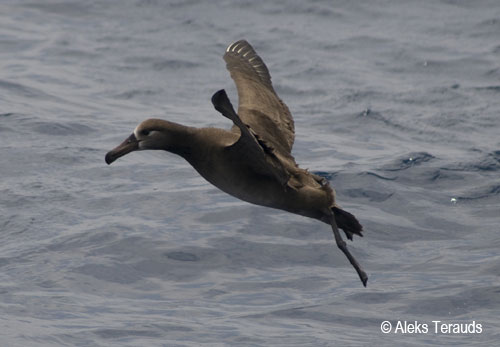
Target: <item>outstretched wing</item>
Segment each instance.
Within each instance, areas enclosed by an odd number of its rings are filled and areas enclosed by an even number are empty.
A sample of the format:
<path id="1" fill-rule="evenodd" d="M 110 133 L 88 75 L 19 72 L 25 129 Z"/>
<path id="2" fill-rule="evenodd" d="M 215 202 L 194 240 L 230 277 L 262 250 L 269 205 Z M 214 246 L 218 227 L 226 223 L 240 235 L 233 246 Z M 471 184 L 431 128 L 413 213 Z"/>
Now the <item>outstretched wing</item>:
<path id="1" fill-rule="evenodd" d="M 254 133 L 252 129 L 246 125 L 235 111 L 224 90 L 220 90 L 213 95 L 212 102 L 215 108 L 224 116 L 232 120 L 234 124 L 239 130 L 241 135 L 237 142 L 225 149 L 234 155 L 235 160 L 243 161 L 249 165 L 253 171 L 259 174 L 274 178 L 284 186 L 287 184 L 290 178 L 290 174 L 285 166 L 288 162 L 277 156 L 272 149 L 268 147 L 266 143 L 260 139 L 258 135 Z"/>
<path id="2" fill-rule="evenodd" d="M 229 72 L 237 87 L 239 101 L 238 114 L 244 124 L 249 127 L 255 134 L 283 156 L 290 156 L 294 140 L 294 122 L 288 108 L 277 95 L 273 88 L 270 75 L 267 67 L 248 42 L 241 40 L 229 45 L 224 56 Z"/>

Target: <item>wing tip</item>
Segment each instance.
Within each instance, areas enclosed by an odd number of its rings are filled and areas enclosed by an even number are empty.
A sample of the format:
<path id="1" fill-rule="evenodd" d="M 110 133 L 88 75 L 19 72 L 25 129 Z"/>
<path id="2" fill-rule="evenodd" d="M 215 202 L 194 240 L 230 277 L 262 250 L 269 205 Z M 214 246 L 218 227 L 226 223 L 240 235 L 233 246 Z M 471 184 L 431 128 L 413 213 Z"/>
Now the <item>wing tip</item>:
<path id="1" fill-rule="evenodd" d="M 220 108 L 221 110 L 223 106 L 227 105 L 227 101 L 228 103 L 229 101 L 228 97 L 224 89 L 222 89 L 213 94 L 213 95 L 211 99 L 212 103 L 214 106 L 216 110 L 220 111 Z"/>
<path id="2" fill-rule="evenodd" d="M 244 46 L 246 46 L 253 50 L 253 48 L 245 39 L 241 39 L 232 43 L 227 47 L 226 52 L 234 52 L 237 47 L 241 45 Z"/>
<path id="3" fill-rule="evenodd" d="M 271 77 L 268 70 L 266 65 L 260 57 L 255 51 L 250 43 L 244 39 L 240 39 L 230 44 L 226 49 L 225 57 L 229 55 L 230 56 L 235 56 L 244 61 L 258 76 L 261 81 L 266 84 L 272 87 Z"/>

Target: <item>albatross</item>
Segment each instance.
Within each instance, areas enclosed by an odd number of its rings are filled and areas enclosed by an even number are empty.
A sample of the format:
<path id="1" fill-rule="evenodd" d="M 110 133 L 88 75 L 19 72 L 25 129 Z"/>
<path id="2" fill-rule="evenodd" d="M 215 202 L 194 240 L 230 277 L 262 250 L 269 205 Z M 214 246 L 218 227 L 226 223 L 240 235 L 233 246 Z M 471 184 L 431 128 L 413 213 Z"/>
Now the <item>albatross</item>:
<path id="1" fill-rule="evenodd" d="M 354 235 L 362 236 L 362 226 L 352 214 L 344 210 L 336 203 L 335 192 L 326 179 L 299 167 L 291 153 L 294 140 L 294 122 L 288 107 L 279 97 L 273 87 L 268 69 L 251 45 L 245 40 L 240 40 L 229 45 L 223 57 L 232 78 L 236 85 L 239 101 L 238 112 L 235 111 L 224 89 L 216 91 L 211 100 L 216 110 L 234 123 L 230 130 L 209 127 L 205 128 L 191 127 L 160 119 L 148 119 L 139 124 L 126 140 L 106 154 L 105 161 L 110 164 L 119 158 L 131 152 L 141 150 L 164 150 L 178 155 L 186 159 L 201 176 L 221 190 L 235 197 L 250 203 L 282 210 L 319 220 L 331 226 L 337 246 L 343 252 L 357 272 L 362 283 L 366 287 L 368 276 L 350 252 L 339 231 L 343 230 L 347 238 L 352 241 Z"/>

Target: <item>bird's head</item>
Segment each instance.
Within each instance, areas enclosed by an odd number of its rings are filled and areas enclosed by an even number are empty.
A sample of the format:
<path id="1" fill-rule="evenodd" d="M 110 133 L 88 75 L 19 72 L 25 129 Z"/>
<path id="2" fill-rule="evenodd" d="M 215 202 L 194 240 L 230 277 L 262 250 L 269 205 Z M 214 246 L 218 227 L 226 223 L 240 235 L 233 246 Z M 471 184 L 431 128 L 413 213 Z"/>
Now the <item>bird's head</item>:
<path id="1" fill-rule="evenodd" d="M 107 153 L 105 157 L 105 160 L 108 165 L 110 164 L 119 158 L 131 152 L 141 150 L 169 150 L 175 145 L 176 135 L 175 131 L 179 125 L 177 124 L 158 119 L 148 119 L 139 124 L 128 138 L 119 145 Z"/>

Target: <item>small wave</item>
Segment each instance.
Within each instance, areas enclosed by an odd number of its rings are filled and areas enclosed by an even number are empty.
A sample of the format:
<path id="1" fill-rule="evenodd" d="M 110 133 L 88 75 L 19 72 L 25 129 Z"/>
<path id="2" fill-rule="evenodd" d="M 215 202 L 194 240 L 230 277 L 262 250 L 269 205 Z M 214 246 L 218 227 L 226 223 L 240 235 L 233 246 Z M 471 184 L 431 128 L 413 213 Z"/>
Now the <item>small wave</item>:
<path id="1" fill-rule="evenodd" d="M 307 89 L 302 86 L 300 88 L 296 88 L 292 86 L 288 85 L 284 85 L 276 84 L 275 88 L 279 95 L 284 95 L 297 97 L 304 96 L 324 96 L 328 94 L 325 90 L 321 89 L 311 88 L 313 89 Z"/>
<path id="2" fill-rule="evenodd" d="M 96 59 L 100 57 L 99 54 L 98 54 L 80 49 L 70 49 L 62 47 L 52 47 L 44 51 L 48 54 L 60 56 L 60 57 L 73 58 L 80 60 L 86 59 L 89 60 Z"/>
<path id="3" fill-rule="evenodd" d="M 384 171 L 398 171 L 405 170 L 414 166 L 416 166 L 429 161 L 435 158 L 434 156 L 426 152 L 416 152 L 409 154 L 403 158 L 399 159 L 391 164 L 386 165 L 381 169 Z"/>
<path id="4" fill-rule="evenodd" d="M 490 37 L 492 36 L 497 37 L 498 33 L 500 29 L 500 19 L 496 18 L 489 18 L 491 19 L 484 20 L 477 24 L 475 26 L 473 35 L 476 37 L 478 36 L 483 37 Z"/>
<path id="5" fill-rule="evenodd" d="M 396 129 L 405 133 L 408 133 L 412 131 L 410 128 L 395 121 L 395 118 L 386 116 L 384 114 L 374 110 L 370 108 L 365 108 L 362 112 L 358 113 L 357 118 L 364 122 L 368 120 L 379 122 L 386 126 L 391 128 Z"/>
<path id="6" fill-rule="evenodd" d="M 369 176 L 373 176 L 380 179 L 384 180 L 388 180 L 391 181 L 396 180 L 397 177 L 387 177 L 377 174 L 373 172 L 365 172 L 364 174 Z"/>
<path id="7" fill-rule="evenodd" d="M 48 97 L 50 96 L 41 90 L 31 87 L 26 86 L 18 83 L 2 80 L 0 80 L 0 89 L 4 89 L 7 91 L 13 92 L 17 94 L 21 95 L 25 97 L 38 98 L 43 98 Z"/>
<path id="8" fill-rule="evenodd" d="M 482 187 L 475 189 L 469 193 L 458 197 L 457 200 L 467 201 L 468 200 L 477 200 L 484 199 L 500 195 L 500 184 L 496 183 L 494 184 Z"/>
<path id="9" fill-rule="evenodd" d="M 123 70 L 150 69 L 157 71 L 167 70 L 188 69 L 199 67 L 201 64 L 186 60 L 180 59 L 172 59 L 160 57 L 144 56 L 138 56 L 125 57 L 124 61 L 125 65 L 120 66 L 119 69 Z"/>
<path id="10" fill-rule="evenodd" d="M 391 197 L 395 193 L 381 193 L 377 191 L 365 189 L 363 188 L 361 189 L 348 189 L 344 191 L 344 194 L 348 195 L 349 197 L 356 198 L 367 198 L 371 201 L 377 202 L 381 202 L 385 201 Z"/>
<path id="11" fill-rule="evenodd" d="M 34 131 L 42 134 L 67 136 L 68 135 L 82 135 L 90 133 L 95 130 L 90 127 L 82 124 L 76 123 L 67 123 L 45 122 L 38 122 L 34 127 Z"/>
<path id="12" fill-rule="evenodd" d="M 194 68 L 199 66 L 199 64 L 183 60 L 173 59 L 167 59 L 160 61 L 154 62 L 152 66 L 154 70 L 161 71 L 161 70 L 170 69 L 185 69 Z"/>
<path id="13" fill-rule="evenodd" d="M 270 14 L 275 16 L 292 15 L 309 16 L 328 18 L 329 20 L 340 19 L 344 17 L 341 13 L 321 4 L 317 3 L 310 6 L 308 2 L 299 2 L 295 4 L 291 3 L 287 6 L 276 5 L 275 7 L 273 2 L 269 2 L 270 6 L 260 6 L 259 11 L 268 15 Z"/>
<path id="14" fill-rule="evenodd" d="M 441 168 L 442 170 L 457 171 L 475 172 L 488 171 L 500 171 L 500 150 L 494 151 L 478 159 L 477 161 L 473 162 L 458 163 L 457 165 L 444 168 Z"/>
<path id="15" fill-rule="evenodd" d="M 80 3 L 65 3 L 61 2 L 53 3 L 37 3 L 33 2 L 28 4 L 23 5 L 23 7 L 36 9 L 43 12 L 60 15 L 81 17 L 81 16 L 90 13 L 89 8 L 86 4 Z"/>
<path id="16" fill-rule="evenodd" d="M 463 180 L 463 175 L 455 174 L 453 174 L 446 172 L 445 173 L 443 169 L 438 169 L 428 173 L 430 177 L 429 176 L 429 180 L 433 182 L 437 181 L 448 180 Z"/>
<path id="17" fill-rule="evenodd" d="M 132 99 L 138 96 L 149 96 L 158 94 L 158 91 L 156 91 L 149 89 L 144 90 L 134 89 L 135 90 L 130 90 L 116 95 L 115 97 L 119 99 L 125 99 L 127 100 Z"/>
<path id="18" fill-rule="evenodd" d="M 494 69 L 489 69 L 485 74 L 485 76 L 490 77 L 496 77 L 498 81 L 498 79 L 500 76 L 500 68 L 492 68 Z"/>
<path id="19" fill-rule="evenodd" d="M 500 85 L 491 85 L 493 86 L 476 87 L 475 86 L 474 90 L 479 91 L 485 91 L 500 92 Z"/>
<path id="20" fill-rule="evenodd" d="M 107 339 L 113 339 L 133 337 L 158 337 L 162 336 L 161 332 L 149 329 L 150 330 L 128 329 L 99 329 L 94 331 L 95 334 L 102 338 Z"/>
<path id="21" fill-rule="evenodd" d="M 309 6 L 304 8 L 300 8 L 293 6 L 289 7 L 285 7 L 286 11 L 285 12 L 292 14 L 307 15 L 311 15 L 328 18 L 330 20 L 343 18 L 342 14 L 331 9 L 326 7 L 321 7 L 317 5 L 314 6 Z"/>
<path id="22" fill-rule="evenodd" d="M 167 253 L 166 252 L 165 256 L 170 259 L 181 261 L 188 261 L 193 262 L 198 261 L 201 259 L 195 254 L 186 252 L 178 251 L 175 251 Z"/>

